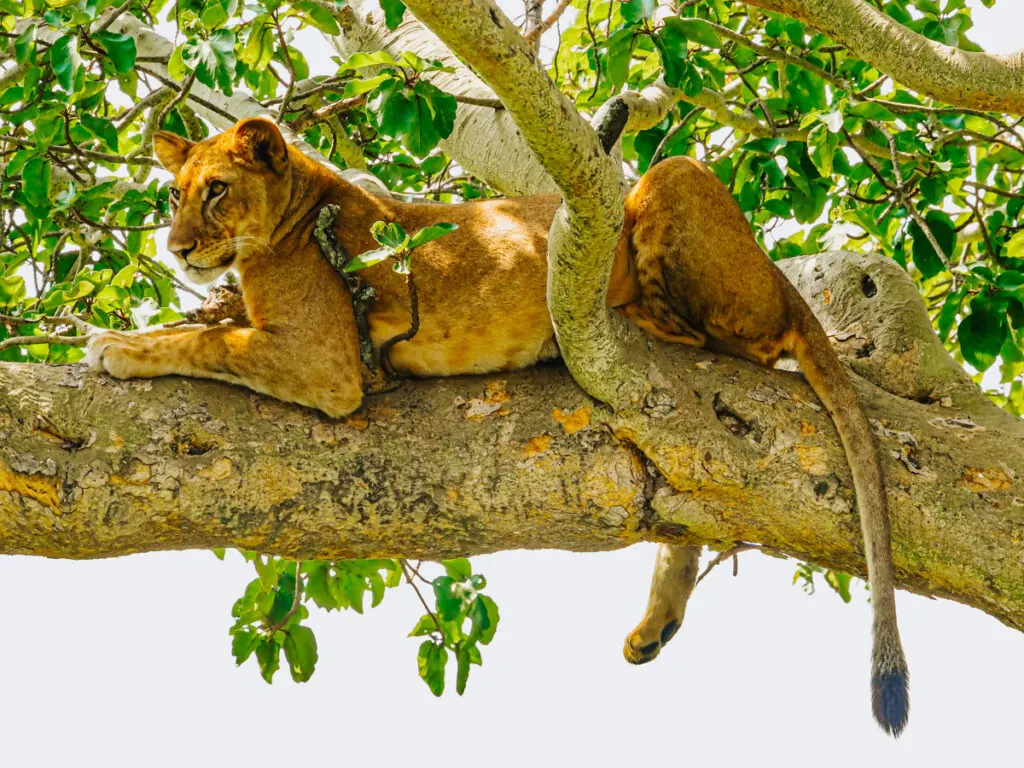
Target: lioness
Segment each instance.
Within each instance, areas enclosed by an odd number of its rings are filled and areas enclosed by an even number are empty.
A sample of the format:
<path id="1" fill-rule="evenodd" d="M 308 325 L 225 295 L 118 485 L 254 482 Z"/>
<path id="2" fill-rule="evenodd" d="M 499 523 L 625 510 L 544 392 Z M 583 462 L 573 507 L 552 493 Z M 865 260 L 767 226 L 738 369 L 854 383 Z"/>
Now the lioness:
<path id="1" fill-rule="evenodd" d="M 208 283 L 232 267 L 240 276 L 249 324 L 102 334 L 89 343 L 90 363 L 118 378 L 181 375 L 220 379 L 341 417 L 362 403 L 361 365 L 351 297 L 343 281 L 322 255 L 312 233 L 320 209 L 329 202 L 341 207 L 336 236 L 350 255 L 376 247 L 369 230 L 374 221 L 398 221 L 409 233 L 443 220 L 460 225 L 457 231 L 416 250 L 412 266 L 419 297 L 419 329 L 413 338 L 393 346 L 390 362 L 397 371 L 420 376 L 444 376 L 520 368 L 558 355 L 546 302 L 547 234 L 560 200 L 554 195 L 447 205 L 403 203 L 374 196 L 343 181 L 289 145 L 271 121 L 248 118 L 226 132 L 197 144 L 165 131 L 154 135 L 154 148 L 161 163 L 176 176 L 170 193 L 174 214 L 167 246 L 194 280 Z M 624 232 L 617 248 L 607 303 L 663 341 L 705 345 L 771 366 L 784 354 L 793 354 L 836 423 L 850 462 L 862 521 L 874 612 L 873 703 L 875 716 L 885 730 L 898 735 L 908 717 L 907 671 L 897 629 L 886 497 L 869 425 L 841 364 L 806 304 L 758 246 L 738 206 L 714 174 L 692 158 L 670 158 L 648 171 L 627 197 Z M 626 643 L 625 655 L 633 664 L 652 660 L 679 627 L 696 575 L 696 548 L 661 547 L 647 612 Z M 371 340 L 378 346 L 410 327 L 410 303 L 405 279 L 384 262 L 359 273 L 377 291 L 369 318 Z"/>

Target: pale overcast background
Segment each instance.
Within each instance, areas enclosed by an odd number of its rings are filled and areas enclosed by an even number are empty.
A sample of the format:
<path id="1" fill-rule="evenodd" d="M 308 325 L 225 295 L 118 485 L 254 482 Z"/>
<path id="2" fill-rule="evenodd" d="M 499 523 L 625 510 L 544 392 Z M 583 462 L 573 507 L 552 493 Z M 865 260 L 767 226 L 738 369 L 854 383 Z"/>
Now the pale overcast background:
<path id="1" fill-rule="evenodd" d="M 790 583 L 796 563 L 742 554 L 738 579 L 721 566 L 696 590 L 681 633 L 653 664 L 632 668 L 621 657 L 622 639 L 643 612 L 655 548 L 640 544 L 621 552 L 591 555 L 522 551 L 473 559 L 500 607 L 502 624 L 479 669 L 474 666 L 466 695 L 434 698 L 416 674 L 418 640 L 405 637 L 421 613 L 410 589 L 394 590 L 368 615 L 313 613 L 321 658 L 312 682 L 297 686 L 283 669 L 272 687 L 263 683 L 253 663 L 235 669 L 229 646 L 230 607 L 254 573 L 235 553 L 220 563 L 208 552 L 162 553 L 89 563 L 0 557 L 0 764 L 7 766 L 231 766 L 236 764 L 465 766 L 782 765 L 903 767 L 1019 764 L 1023 748 L 1024 637 L 978 611 L 901 592 L 898 599 L 903 640 L 911 670 L 911 718 L 904 736 L 895 744 L 874 725 L 869 706 L 869 606 L 861 586 L 848 606 L 823 585 L 812 598 Z M 1024 7 L 1002 0 L 991 11 L 975 5 L 973 38 L 991 52 L 1008 52 L 1021 47 Z M 522 6 L 510 0 L 504 5 L 514 16 Z"/>

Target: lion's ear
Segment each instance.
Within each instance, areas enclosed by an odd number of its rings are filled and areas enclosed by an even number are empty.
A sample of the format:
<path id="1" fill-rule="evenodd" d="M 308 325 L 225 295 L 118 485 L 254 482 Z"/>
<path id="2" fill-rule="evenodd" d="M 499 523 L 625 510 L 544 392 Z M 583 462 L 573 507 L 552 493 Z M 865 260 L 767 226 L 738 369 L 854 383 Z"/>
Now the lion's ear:
<path id="1" fill-rule="evenodd" d="M 287 145 L 280 131 L 275 123 L 265 118 L 253 117 L 240 121 L 234 128 L 233 152 L 244 162 L 255 164 L 262 163 L 277 174 L 283 173 L 288 163 Z"/>
<path id="2" fill-rule="evenodd" d="M 153 135 L 153 148 L 157 158 L 163 167 L 172 173 L 176 175 L 186 161 L 189 151 L 194 147 L 194 143 L 176 134 L 165 131 L 159 131 Z"/>

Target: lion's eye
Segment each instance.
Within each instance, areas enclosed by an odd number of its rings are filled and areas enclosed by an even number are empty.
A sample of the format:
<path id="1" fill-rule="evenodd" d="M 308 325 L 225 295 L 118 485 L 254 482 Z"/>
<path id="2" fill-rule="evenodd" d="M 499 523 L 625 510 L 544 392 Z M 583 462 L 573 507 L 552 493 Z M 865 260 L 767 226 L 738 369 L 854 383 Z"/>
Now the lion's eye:
<path id="1" fill-rule="evenodd" d="M 207 198 L 212 199 L 221 195 L 227 190 L 227 186 L 223 181 L 215 180 L 209 184 Z"/>
<path id="2" fill-rule="evenodd" d="M 177 205 L 180 201 L 180 197 L 181 193 L 179 189 L 172 186 L 169 191 L 169 198 L 172 204 Z"/>

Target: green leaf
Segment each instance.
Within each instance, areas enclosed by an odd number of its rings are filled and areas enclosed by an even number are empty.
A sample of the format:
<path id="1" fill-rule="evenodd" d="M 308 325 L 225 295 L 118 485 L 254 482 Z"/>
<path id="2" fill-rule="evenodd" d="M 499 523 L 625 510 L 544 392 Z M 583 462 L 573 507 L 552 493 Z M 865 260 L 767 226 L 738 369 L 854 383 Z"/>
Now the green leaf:
<path id="1" fill-rule="evenodd" d="M 76 34 L 66 34 L 53 43 L 50 49 L 50 63 L 59 84 L 63 90 L 69 93 L 73 91 L 73 84 L 75 75 L 81 64 L 81 59 L 78 52 L 78 40 Z"/>
<path id="2" fill-rule="evenodd" d="M 439 697 L 443 694 L 445 682 L 444 677 L 448 654 L 447 649 L 442 645 L 437 644 L 431 640 L 426 640 L 421 644 L 418 655 L 418 668 L 420 677 L 424 680 L 434 695 Z"/>
<path id="3" fill-rule="evenodd" d="M 259 640 L 259 633 L 251 628 L 232 632 L 232 653 L 236 661 L 236 666 L 239 666 L 246 661 L 255 649 Z"/>
<path id="4" fill-rule="evenodd" d="M 628 23 L 633 23 L 645 20 L 651 18 L 657 7 L 657 0 L 624 0 L 621 5 L 621 12 L 624 20 Z"/>
<path id="5" fill-rule="evenodd" d="M 831 131 L 827 125 L 823 123 L 816 126 L 809 132 L 807 140 L 808 156 L 823 177 L 828 177 L 832 176 L 835 152 L 840 142 L 839 136 Z"/>
<path id="6" fill-rule="evenodd" d="M 428 614 L 424 614 L 419 620 L 408 636 L 410 637 L 431 635 L 438 632 L 437 624 L 432 616 Z"/>
<path id="7" fill-rule="evenodd" d="M 665 21 L 670 21 L 678 26 L 684 35 L 689 39 L 712 48 L 717 48 L 721 46 L 721 42 L 715 30 L 706 21 L 696 18 L 681 18 L 671 17 Z"/>
<path id="8" fill-rule="evenodd" d="M 484 645 L 489 644 L 495 635 L 500 618 L 497 605 L 493 599 L 484 595 L 478 595 L 474 601 L 469 613 L 472 624 L 470 638 Z"/>
<path id="9" fill-rule="evenodd" d="M 295 682 L 307 682 L 313 674 L 318 658 L 318 653 L 316 639 L 313 631 L 308 626 L 298 625 L 288 630 L 283 646 L 286 659 L 289 664 L 292 677 Z"/>
<path id="10" fill-rule="evenodd" d="M 409 240 L 408 249 L 412 250 L 427 243 L 438 239 L 458 229 L 458 225 L 451 223 L 441 222 L 422 229 L 415 233 Z M 470 561 L 463 559 L 459 561 L 444 561 L 445 563 L 452 562 L 465 562 L 467 569 Z M 464 579 L 469 579 L 469 573 L 467 573 Z M 449 575 L 454 576 L 449 569 Z"/>
<path id="11" fill-rule="evenodd" d="M 912 252 L 914 264 L 926 279 L 933 277 L 946 269 L 942 258 L 936 253 L 935 249 L 917 222 L 913 219 L 907 229 L 913 240 Z M 944 254 L 946 260 L 950 259 L 956 247 L 957 237 L 955 226 L 949 216 L 942 211 L 932 210 L 925 215 L 925 220 Z"/>
<path id="12" fill-rule="evenodd" d="M 459 696 L 463 695 L 469 676 L 471 660 L 469 647 L 461 647 L 457 653 L 457 674 L 456 691 Z"/>
<path id="13" fill-rule="evenodd" d="M 685 31 L 679 19 L 672 17 L 666 19 L 665 26 L 653 36 L 653 41 L 661 58 L 666 84 L 674 88 L 680 86 L 687 69 L 687 39 Z"/>
<path id="14" fill-rule="evenodd" d="M 406 8 L 405 4 L 400 0 L 380 0 L 380 5 L 385 14 L 385 21 L 386 25 L 389 30 L 395 30 L 401 24 Z"/>
<path id="15" fill-rule="evenodd" d="M 194 70 L 199 81 L 211 88 L 218 87 L 229 96 L 233 94 L 232 85 L 234 78 L 236 63 L 234 52 L 235 37 L 233 32 L 227 29 L 217 29 L 205 40 L 197 38 L 190 39 L 181 48 L 182 62 L 190 69 Z"/>
<path id="16" fill-rule="evenodd" d="M 970 304 L 970 314 L 958 325 L 958 337 L 963 358 L 979 371 L 985 371 L 994 363 L 1005 340 L 1008 330 L 1006 311 L 1002 303 L 990 300 L 982 294 L 975 297 Z"/>
<path id="17" fill-rule="evenodd" d="M 606 60 L 605 73 L 613 87 L 617 88 L 623 85 L 628 77 L 634 38 L 634 31 L 629 28 L 624 28 L 613 33 L 606 42 Z"/>
<path id="18" fill-rule="evenodd" d="M 352 258 L 344 267 L 344 272 L 353 272 L 373 266 L 389 258 L 393 255 L 392 249 L 387 247 L 383 247 L 367 251 Z"/>
<path id="19" fill-rule="evenodd" d="M 826 570 L 825 575 L 826 582 L 840 597 L 844 603 L 849 603 L 851 599 L 850 588 L 851 576 L 843 572 L 831 570 Z"/>
<path id="20" fill-rule="evenodd" d="M 472 574 L 472 567 L 469 560 L 465 558 L 460 558 L 451 560 L 442 560 L 441 563 L 445 568 L 447 575 L 456 581 L 465 581 L 469 580 Z M 428 230 L 422 230 L 416 235 L 418 236 Z M 456 225 L 448 225 L 447 226 L 453 227 Z"/>
<path id="21" fill-rule="evenodd" d="M 36 45 L 36 38 L 39 27 L 37 24 L 29 24 L 19 35 L 15 41 L 14 46 L 16 62 L 20 65 L 28 63 L 35 51 Z"/>
<path id="22" fill-rule="evenodd" d="M 1019 258 L 1024 257 L 1024 229 L 1014 234 L 1005 244 L 1007 255 L 1013 258 Z"/>
<path id="23" fill-rule="evenodd" d="M 260 669 L 261 675 L 268 684 L 272 683 L 273 676 L 279 668 L 280 662 L 280 647 L 273 639 L 261 636 L 257 643 L 255 650 L 257 661 Z"/>
<path id="24" fill-rule="evenodd" d="M 432 580 L 438 613 L 443 621 L 452 621 L 456 619 L 462 614 L 464 606 L 463 593 L 456 580 L 446 575 Z"/>
<path id="25" fill-rule="evenodd" d="M 403 227 L 397 222 L 388 222 L 378 221 L 371 225 L 370 231 L 375 240 L 382 245 L 394 249 L 398 249 L 407 247 L 407 235 Z"/>
<path id="26" fill-rule="evenodd" d="M 40 207 L 48 204 L 51 178 L 51 168 L 48 160 L 41 157 L 34 157 L 26 163 L 22 171 L 23 188 L 25 196 L 32 205 Z"/>
<path id="27" fill-rule="evenodd" d="M 255 17 L 250 24 L 245 44 L 238 57 L 252 70 L 263 70 L 273 58 L 276 31 L 271 16 L 264 14 Z"/>
<path id="28" fill-rule="evenodd" d="M 107 148 L 114 152 L 119 152 L 119 147 L 118 132 L 114 125 L 110 120 L 82 112 L 80 116 L 81 123 L 89 132 L 101 140 Z"/>
<path id="29" fill-rule="evenodd" d="M 377 51 L 371 53 L 357 52 L 352 54 L 344 63 L 342 69 L 359 69 L 374 66 L 398 66 L 398 63 L 391 54 L 385 51 Z"/>
<path id="30" fill-rule="evenodd" d="M 4 277 L 0 277 L 0 306 L 19 303 L 24 300 L 26 293 L 24 279 L 18 275 L 11 275 Z"/>
<path id="31" fill-rule="evenodd" d="M 107 32 L 99 34 L 98 38 L 114 65 L 116 71 L 123 74 L 132 71 L 135 65 L 137 54 L 135 41 L 131 36 Z"/>

